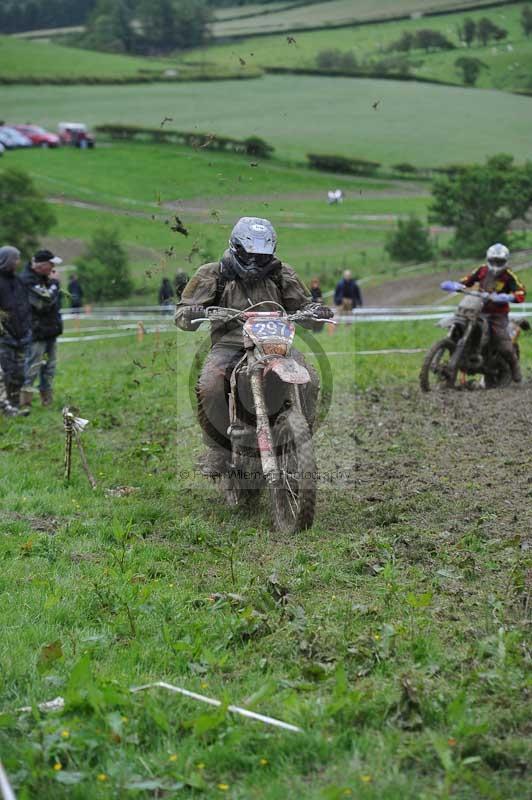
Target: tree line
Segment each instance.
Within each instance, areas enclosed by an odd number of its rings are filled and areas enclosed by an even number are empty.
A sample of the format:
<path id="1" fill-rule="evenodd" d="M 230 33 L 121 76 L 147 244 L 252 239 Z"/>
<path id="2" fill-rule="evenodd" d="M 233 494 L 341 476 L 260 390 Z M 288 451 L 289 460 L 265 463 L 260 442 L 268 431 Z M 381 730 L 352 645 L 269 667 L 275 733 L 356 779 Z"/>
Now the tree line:
<path id="1" fill-rule="evenodd" d="M 184 13 L 191 18 L 193 9 L 198 9 L 200 18 L 200 28 L 204 24 L 205 10 L 231 6 L 245 6 L 257 0 L 194 0 L 184 3 L 179 0 L 170 0 L 164 3 L 157 0 L 148 0 L 142 3 L 138 0 L 131 0 L 103 2 L 96 0 L 2 0 L 0 7 L 0 32 L 8 34 L 31 30 L 67 27 L 89 24 L 94 27 L 95 20 L 101 19 L 102 15 L 120 16 L 136 13 L 138 6 L 144 6 L 146 18 L 150 13 L 145 9 L 154 8 L 154 25 L 157 34 L 161 32 L 161 23 L 170 22 L 170 34 L 162 39 L 170 38 L 173 31 L 180 27 L 178 17 Z M 154 32 L 153 25 L 146 36 L 153 42 Z M 96 28 L 109 24 L 100 22 Z M 261 0 L 266 4 L 274 0 Z M 131 43 L 126 36 L 127 43 Z"/>

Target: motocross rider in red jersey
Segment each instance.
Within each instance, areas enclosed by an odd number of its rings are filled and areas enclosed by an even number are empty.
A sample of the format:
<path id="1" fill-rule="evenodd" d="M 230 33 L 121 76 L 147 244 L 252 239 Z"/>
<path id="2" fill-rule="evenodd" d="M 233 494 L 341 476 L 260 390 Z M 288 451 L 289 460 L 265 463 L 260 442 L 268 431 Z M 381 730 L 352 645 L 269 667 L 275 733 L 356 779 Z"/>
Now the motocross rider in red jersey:
<path id="1" fill-rule="evenodd" d="M 481 291 L 489 292 L 493 296 L 486 302 L 483 310 L 488 319 L 492 341 L 500 353 L 510 366 L 513 380 L 519 384 L 522 379 L 519 361 L 511 339 L 508 316 L 511 303 L 523 303 L 526 295 L 525 287 L 519 279 L 508 267 L 509 249 L 503 245 L 497 242 L 487 250 L 486 263 L 462 279 L 460 283 L 466 287 L 470 287 L 478 283 Z"/>

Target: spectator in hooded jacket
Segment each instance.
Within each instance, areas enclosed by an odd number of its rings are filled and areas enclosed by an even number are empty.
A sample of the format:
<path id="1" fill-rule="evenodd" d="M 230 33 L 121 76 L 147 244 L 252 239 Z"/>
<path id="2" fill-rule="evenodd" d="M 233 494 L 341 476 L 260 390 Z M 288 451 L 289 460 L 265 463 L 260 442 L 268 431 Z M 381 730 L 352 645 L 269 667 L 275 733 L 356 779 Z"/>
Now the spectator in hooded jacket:
<path id="1" fill-rule="evenodd" d="M 343 272 L 343 277 L 338 283 L 335 290 L 334 301 L 340 314 L 350 314 L 353 308 L 359 307 L 363 306 L 361 293 L 356 280 L 352 279 L 351 271 L 347 270 Z"/>
<path id="2" fill-rule="evenodd" d="M 32 313 L 32 344 L 28 349 L 25 366 L 25 376 L 23 390 L 21 394 L 21 405 L 31 406 L 33 395 L 33 384 L 38 377 L 42 406 L 50 406 L 53 400 L 53 382 L 56 370 L 57 348 L 57 337 L 64 331 L 60 312 L 61 296 L 59 278 L 54 268 L 63 260 L 56 256 L 49 250 L 39 250 L 26 266 L 20 278 L 26 289 Z"/>
<path id="3" fill-rule="evenodd" d="M 68 287 L 68 292 L 70 296 L 71 307 L 74 312 L 79 312 L 82 307 L 83 297 L 83 290 L 76 273 L 73 273 L 69 280 Z"/>
<path id="4" fill-rule="evenodd" d="M 20 262 L 20 252 L 17 248 L 9 246 L 0 247 L 0 364 L 4 378 L 7 400 L 11 406 L 18 407 L 20 400 L 20 391 L 24 381 L 24 369 L 26 349 L 31 342 L 32 334 L 31 312 L 25 288 L 21 281 L 20 277 L 16 275 L 16 270 Z"/>

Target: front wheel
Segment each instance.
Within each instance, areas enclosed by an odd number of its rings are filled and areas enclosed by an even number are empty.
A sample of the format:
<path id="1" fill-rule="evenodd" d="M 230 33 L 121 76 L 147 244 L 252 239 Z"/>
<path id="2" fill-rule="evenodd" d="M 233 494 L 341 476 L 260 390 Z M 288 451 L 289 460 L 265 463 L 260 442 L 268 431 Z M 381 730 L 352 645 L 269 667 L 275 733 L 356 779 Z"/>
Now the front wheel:
<path id="1" fill-rule="evenodd" d="M 305 417 L 298 410 L 292 409 L 278 416 L 272 432 L 273 440 L 279 475 L 279 483 L 270 486 L 270 496 L 272 507 L 273 518 L 276 529 L 286 533 L 292 533 L 311 527 L 314 518 L 316 495 L 317 474 L 311 433 Z"/>
<path id="2" fill-rule="evenodd" d="M 420 384 L 422 391 L 428 392 L 432 389 L 438 389 L 451 388 L 455 385 L 457 371 L 456 367 L 450 364 L 457 344 L 447 338 L 435 343 L 428 352 L 424 360 L 420 373 Z"/>

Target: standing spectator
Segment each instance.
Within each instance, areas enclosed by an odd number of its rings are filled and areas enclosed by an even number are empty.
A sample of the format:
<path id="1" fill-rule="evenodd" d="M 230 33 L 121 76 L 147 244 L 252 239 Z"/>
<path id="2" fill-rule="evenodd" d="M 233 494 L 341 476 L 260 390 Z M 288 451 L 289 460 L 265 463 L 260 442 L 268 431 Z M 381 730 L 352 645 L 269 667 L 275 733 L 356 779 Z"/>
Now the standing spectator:
<path id="1" fill-rule="evenodd" d="M 68 285 L 68 292 L 70 296 L 71 307 L 73 311 L 79 312 L 82 307 L 83 295 L 83 290 L 76 273 L 73 273 L 70 278 Z"/>
<path id="2" fill-rule="evenodd" d="M 355 307 L 362 307 L 362 296 L 356 280 L 353 279 L 350 271 L 346 270 L 343 274 L 343 278 L 338 283 L 335 290 L 334 300 L 335 304 L 338 308 L 338 312 L 343 315 L 349 315 Z"/>
<path id="3" fill-rule="evenodd" d="M 21 399 L 23 405 L 31 405 L 33 394 L 33 384 L 39 376 L 39 389 L 43 406 L 50 406 L 53 400 L 52 386 L 56 368 L 57 348 L 57 338 L 63 331 L 60 309 L 61 298 L 59 279 L 54 267 L 63 261 L 48 250 L 39 250 L 26 266 L 21 276 L 21 280 L 26 289 L 32 312 L 32 343 L 27 352 L 24 383 Z"/>
<path id="4" fill-rule="evenodd" d="M 316 277 L 312 277 L 310 284 L 310 293 L 313 301 L 318 303 L 323 304 L 323 297 L 320 285 L 320 280 Z"/>
<path id="5" fill-rule="evenodd" d="M 18 407 L 20 400 L 20 391 L 24 381 L 24 366 L 26 349 L 30 345 L 32 336 L 31 312 L 25 288 L 21 280 L 15 273 L 20 261 L 20 252 L 17 248 L 9 246 L 0 247 L 0 365 L 3 373 L 7 397 L 11 406 Z"/>
<path id="6" fill-rule="evenodd" d="M 174 293 L 170 280 L 167 278 L 163 278 L 159 291 L 158 297 L 159 305 L 170 305 L 173 303 Z"/>
<path id="7" fill-rule="evenodd" d="M 179 303 L 184 289 L 188 282 L 189 278 L 188 274 L 180 269 L 176 274 L 175 279 L 175 284 L 176 302 Z"/>

